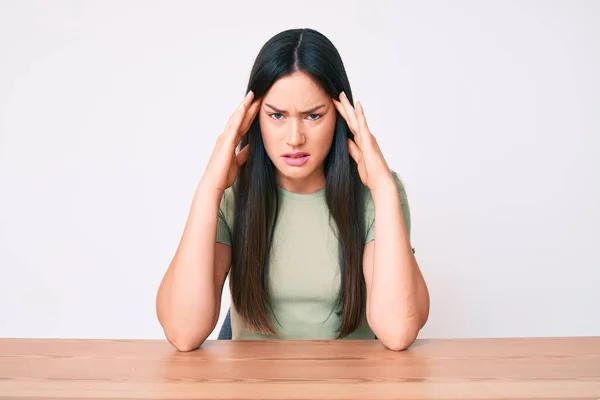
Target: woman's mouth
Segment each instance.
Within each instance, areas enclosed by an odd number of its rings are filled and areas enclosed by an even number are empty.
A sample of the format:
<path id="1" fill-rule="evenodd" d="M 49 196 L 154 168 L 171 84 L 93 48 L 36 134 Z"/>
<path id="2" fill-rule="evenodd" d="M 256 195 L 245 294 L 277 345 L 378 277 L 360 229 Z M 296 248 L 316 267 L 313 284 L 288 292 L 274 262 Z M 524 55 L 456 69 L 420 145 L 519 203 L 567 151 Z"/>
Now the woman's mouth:
<path id="1" fill-rule="evenodd" d="M 308 160 L 310 156 L 308 153 L 302 152 L 299 152 L 295 153 L 287 153 L 282 156 L 283 160 L 289 165 L 296 166 L 300 166 L 306 163 Z"/>

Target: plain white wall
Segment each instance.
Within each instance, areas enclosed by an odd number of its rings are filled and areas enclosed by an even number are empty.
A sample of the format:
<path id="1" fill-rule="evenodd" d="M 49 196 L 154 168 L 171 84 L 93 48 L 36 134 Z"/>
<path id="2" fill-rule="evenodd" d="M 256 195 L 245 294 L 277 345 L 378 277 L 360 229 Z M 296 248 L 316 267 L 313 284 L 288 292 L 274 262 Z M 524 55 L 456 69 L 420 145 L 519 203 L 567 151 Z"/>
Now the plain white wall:
<path id="1" fill-rule="evenodd" d="M 400 173 L 408 190 L 413 220 L 413 246 L 431 291 L 431 317 L 420 337 L 600 335 L 600 254 L 597 247 L 600 237 L 600 1 L 403 2 L 341 1 L 174 2 L 170 1 L 67 2 L 0 1 L 0 337 L 164 338 L 155 315 L 155 292 L 180 239 L 193 193 L 218 134 L 243 96 L 252 62 L 263 43 L 282 29 L 311 26 L 327 35 L 341 52 L 357 99 L 362 100 L 371 128 L 378 137 L 390 166 Z M 219 327 L 230 300 L 226 291 Z"/>

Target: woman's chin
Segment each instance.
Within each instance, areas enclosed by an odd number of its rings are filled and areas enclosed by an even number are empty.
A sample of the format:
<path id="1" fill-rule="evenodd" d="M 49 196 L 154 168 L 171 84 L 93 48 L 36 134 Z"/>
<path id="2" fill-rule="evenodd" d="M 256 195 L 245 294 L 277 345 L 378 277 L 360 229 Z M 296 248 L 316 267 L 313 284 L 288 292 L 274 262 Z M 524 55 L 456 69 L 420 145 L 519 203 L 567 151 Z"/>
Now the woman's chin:
<path id="1" fill-rule="evenodd" d="M 294 167 L 283 163 L 283 165 L 276 165 L 278 175 L 281 182 L 281 179 L 298 182 L 301 181 L 306 181 L 307 184 L 309 180 L 312 181 L 316 174 L 315 168 L 311 165 L 305 165 L 300 168 Z"/>

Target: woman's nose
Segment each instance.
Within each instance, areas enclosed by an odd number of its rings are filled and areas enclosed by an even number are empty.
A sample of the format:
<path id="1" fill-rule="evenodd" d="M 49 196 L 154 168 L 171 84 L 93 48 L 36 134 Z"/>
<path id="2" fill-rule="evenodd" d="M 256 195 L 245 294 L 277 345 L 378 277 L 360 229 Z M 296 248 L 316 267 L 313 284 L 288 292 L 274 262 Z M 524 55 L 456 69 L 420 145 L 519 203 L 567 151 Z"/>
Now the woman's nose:
<path id="1" fill-rule="evenodd" d="M 289 133 L 287 137 L 287 143 L 289 146 L 296 147 L 304 143 L 305 138 L 302 129 L 302 123 L 292 120 Z"/>

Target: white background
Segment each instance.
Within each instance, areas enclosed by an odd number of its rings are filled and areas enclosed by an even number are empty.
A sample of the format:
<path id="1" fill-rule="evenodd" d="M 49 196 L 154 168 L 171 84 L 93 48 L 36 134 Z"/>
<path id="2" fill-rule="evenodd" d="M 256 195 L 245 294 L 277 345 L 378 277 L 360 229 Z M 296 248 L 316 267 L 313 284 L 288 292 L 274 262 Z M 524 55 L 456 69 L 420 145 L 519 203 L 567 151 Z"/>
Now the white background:
<path id="1" fill-rule="evenodd" d="M 243 96 L 254 57 L 265 41 L 283 29 L 311 26 L 328 36 L 342 53 L 356 99 L 362 100 L 371 127 L 381 144 L 388 163 L 405 180 L 412 211 L 414 247 L 431 292 L 431 315 L 421 337 L 468 337 L 600 335 L 600 252 L 600 1 L 549 1 L 359 2 L 346 0 L 289 2 L 59 1 L 0 1 L 0 337 L 127 338 L 164 338 L 155 314 L 155 293 L 180 239 L 193 194 L 215 140 Z M 230 302 L 225 292 L 221 319 Z"/>

